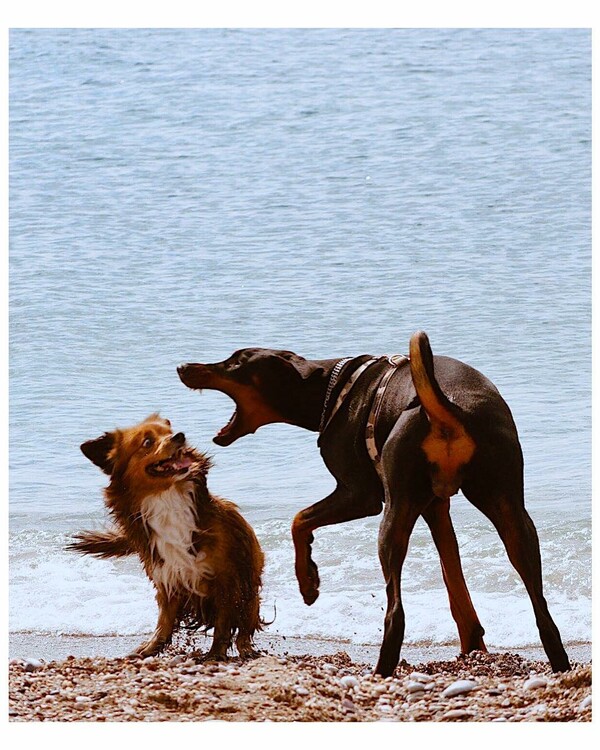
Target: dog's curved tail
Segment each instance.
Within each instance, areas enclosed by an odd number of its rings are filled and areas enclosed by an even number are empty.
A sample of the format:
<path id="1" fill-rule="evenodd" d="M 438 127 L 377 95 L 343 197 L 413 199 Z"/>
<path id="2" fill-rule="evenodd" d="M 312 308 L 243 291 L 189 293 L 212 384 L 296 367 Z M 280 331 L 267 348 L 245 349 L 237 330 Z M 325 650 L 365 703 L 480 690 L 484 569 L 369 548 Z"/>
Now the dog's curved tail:
<path id="1" fill-rule="evenodd" d="M 462 476 L 462 470 L 472 457 L 475 450 L 475 442 L 468 433 L 460 417 L 460 408 L 444 394 L 435 376 L 433 355 L 427 334 L 418 330 L 410 339 L 410 364 L 412 380 L 417 394 L 431 427 L 421 446 L 430 464 L 433 490 L 437 497 L 448 498 L 458 492 Z"/>
<path id="2" fill-rule="evenodd" d="M 456 421 L 456 416 L 452 413 L 455 408 L 443 392 L 435 378 L 433 356 L 428 336 L 424 331 L 418 331 L 411 336 L 409 348 L 411 376 L 420 401 L 430 421 L 449 426 Z"/>
<path id="3" fill-rule="evenodd" d="M 115 530 L 109 529 L 105 531 L 84 531 L 74 535 L 73 540 L 64 548 L 68 551 L 78 552 L 84 554 L 90 554 L 103 559 L 114 557 L 124 557 L 135 553 L 127 538 Z"/>

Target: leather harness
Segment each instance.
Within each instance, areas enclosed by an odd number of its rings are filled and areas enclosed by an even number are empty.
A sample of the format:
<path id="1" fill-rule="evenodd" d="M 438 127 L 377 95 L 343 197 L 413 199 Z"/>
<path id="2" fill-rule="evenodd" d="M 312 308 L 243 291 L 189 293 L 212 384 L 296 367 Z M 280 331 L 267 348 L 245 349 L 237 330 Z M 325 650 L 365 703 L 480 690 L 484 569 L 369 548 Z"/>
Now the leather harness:
<path id="1" fill-rule="evenodd" d="M 375 434 L 376 423 L 381 409 L 386 389 L 391 378 L 401 364 L 410 360 L 408 356 L 401 354 L 391 356 L 373 357 L 361 364 L 352 374 L 341 390 L 327 419 L 325 417 L 330 397 L 339 377 L 341 369 L 353 358 L 349 357 L 339 360 L 332 370 L 324 402 L 319 431 L 321 437 L 358 379 L 371 365 L 383 359 L 387 360 L 390 366 L 384 372 L 380 378 L 368 417 L 365 436 L 367 451 L 380 478 L 382 478 L 381 463 L 381 456 L 376 445 Z"/>

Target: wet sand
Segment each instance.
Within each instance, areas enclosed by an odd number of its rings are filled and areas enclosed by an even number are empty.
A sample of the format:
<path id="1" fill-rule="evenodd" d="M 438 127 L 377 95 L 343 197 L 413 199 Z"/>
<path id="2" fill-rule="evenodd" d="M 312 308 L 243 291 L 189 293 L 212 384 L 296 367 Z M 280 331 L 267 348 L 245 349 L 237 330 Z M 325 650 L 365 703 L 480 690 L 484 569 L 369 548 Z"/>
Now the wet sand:
<path id="1" fill-rule="evenodd" d="M 78 657 L 124 657 L 150 635 L 122 636 L 81 636 L 16 633 L 9 636 L 9 658 L 34 658 L 46 661 L 61 660 L 71 655 Z M 317 657 L 344 651 L 355 661 L 375 666 L 380 646 L 359 644 L 348 641 L 286 637 L 259 632 L 255 639 L 259 650 L 277 656 L 310 654 Z M 432 661 L 442 661 L 454 659 L 459 653 L 459 643 L 448 645 L 404 645 L 401 657 L 411 664 Z M 567 644 L 566 649 L 572 662 L 587 663 L 592 660 L 592 647 L 590 643 Z M 541 646 L 515 649 L 491 648 L 491 652 L 501 654 L 517 651 L 523 658 L 534 661 L 545 661 L 546 657 Z M 198 634 L 194 636 L 196 648 L 207 651 L 211 639 Z"/>

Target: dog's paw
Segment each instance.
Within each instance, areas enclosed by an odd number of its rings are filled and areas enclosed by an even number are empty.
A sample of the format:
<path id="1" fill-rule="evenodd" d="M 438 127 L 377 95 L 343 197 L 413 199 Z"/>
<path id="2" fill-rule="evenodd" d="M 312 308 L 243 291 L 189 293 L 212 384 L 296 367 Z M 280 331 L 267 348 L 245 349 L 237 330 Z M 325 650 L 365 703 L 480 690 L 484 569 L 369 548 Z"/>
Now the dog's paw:
<path id="1" fill-rule="evenodd" d="M 142 644 L 132 652 L 129 655 L 130 658 L 144 658 L 158 654 L 163 649 L 166 644 L 164 642 L 151 640 Z"/>
<path id="2" fill-rule="evenodd" d="M 309 606 L 313 604 L 317 599 L 319 595 L 319 591 L 320 581 L 316 564 L 311 560 L 309 565 L 307 574 L 303 579 L 299 579 L 299 585 L 301 594 L 305 603 Z"/>
<path id="3" fill-rule="evenodd" d="M 308 590 L 301 590 L 302 597 L 306 605 L 311 606 L 318 598 L 320 593 L 318 587 Z"/>
<path id="4" fill-rule="evenodd" d="M 221 652 L 213 652 L 209 651 L 209 652 L 201 658 L 202 662 L 223 662 L 228 661 L 227 655 Z"/>
<path id="5" fill-rule="evenodd" d="M 247 661 L 251 660 L 256 659 L 264 655 L 263 652 L 259 651 L 252 647 L 239 647 L 238 645 L 238 650 L 241 661 Z"/>

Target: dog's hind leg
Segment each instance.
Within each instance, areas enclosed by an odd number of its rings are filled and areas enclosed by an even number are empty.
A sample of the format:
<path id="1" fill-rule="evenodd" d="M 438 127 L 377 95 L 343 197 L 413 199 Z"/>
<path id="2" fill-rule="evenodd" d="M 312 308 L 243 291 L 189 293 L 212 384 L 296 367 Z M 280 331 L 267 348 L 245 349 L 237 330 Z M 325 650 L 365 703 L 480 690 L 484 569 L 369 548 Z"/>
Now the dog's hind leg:
<path id="1" fill-rule="evenodd" d="M 458 546 L 449 510 L 449 499 L 435 498 L 427 508 L 423 511 L 422 515 L 428 525 L 440 557 L 443 577 L 448 593 L 451 611 L 458 628 L 462 653 L 469 653 L 474 650 L 487 651 L 483 638 L 484 632 L 472 602 L 463 574 Z"/>
<path id="2" fill-rule="evenodd" d="M 384 515 L 380 527 L 378 543 L 380 561 L 386 584 L 387 608 L 384 623 L 384 635 L 375 672 L 385 677 L 392 675 L 398 663 L 405 630 L 405 618 L 401 597 L 401 575 L 410 537 L 417 519 L 426 511 L 433 498 L 425 456 L 417 449 L 422 436 L 418 428 L 422 418 L 417 410 L 411 410 L 400 417 L 389 436 L 383 448 L 381 466 L 385 495 Z"/>
<path id="3" fill-rule="evenodd" d="M 521 577 L 532 603 L 536 621 L 542 643 L 554 672 L 566 671 L 570 670 L 570 663 L 562 643 L 559 631 L 550 614 L 543 593 L 541 558 L 538 536 L 534 525 L 524 506 L 522 491 L 485 492 L 466 483 L 463 487 L 464 495 L 483 513 L 489 518 L 497 530 L 506 548 L 510 561 Z"/>
<path id="4" fill-rule="evenodd" d="M 430 498 L 424 499 L 422 505 L 416 504 L 412 496 L 396 493 L 392 501 L 386 500 L 385 510 L 379 533 L 379 555 L 386 584 L 387 608 L 384 623 L 384 633 L 379 658 L 374 672 L 385 677 L 392 675 L 398 663 L 405 630 L 405 617 L 401 597 L 401 574 L 408 547 L 409 539 L 416 521 Z"/>
<path id="5" fill-rule="evenodd" d="M 239 655 L 242 660 L 257 658 L 261 653 L 254 647 L 253 638 L 254 633 L 261 628 L 262 624 L 260 618 L 260 601 L 257 594 L 240 609 L 239 615 L 244 615 L 239 617 L 238 623 L 239 623 L 236 639 L 236 645 Z"/>
<path id="6" fill-rule="evenodd" d="M 318 569 L 311 556 L 311 545 L 314 540 L 313 531 L 321 527 L 380 514 L 383 502 L 379 497 L 376 489 L 372 495 L 356 496 L 338 487 L 334 492 L 319 502 L 301 511 L 295 516 L 292 526 L 292 535 L 295 548 L 295 570 L 301 593 L 306 604 L 311 605 L 319 597 L 319 580 Z"/>

